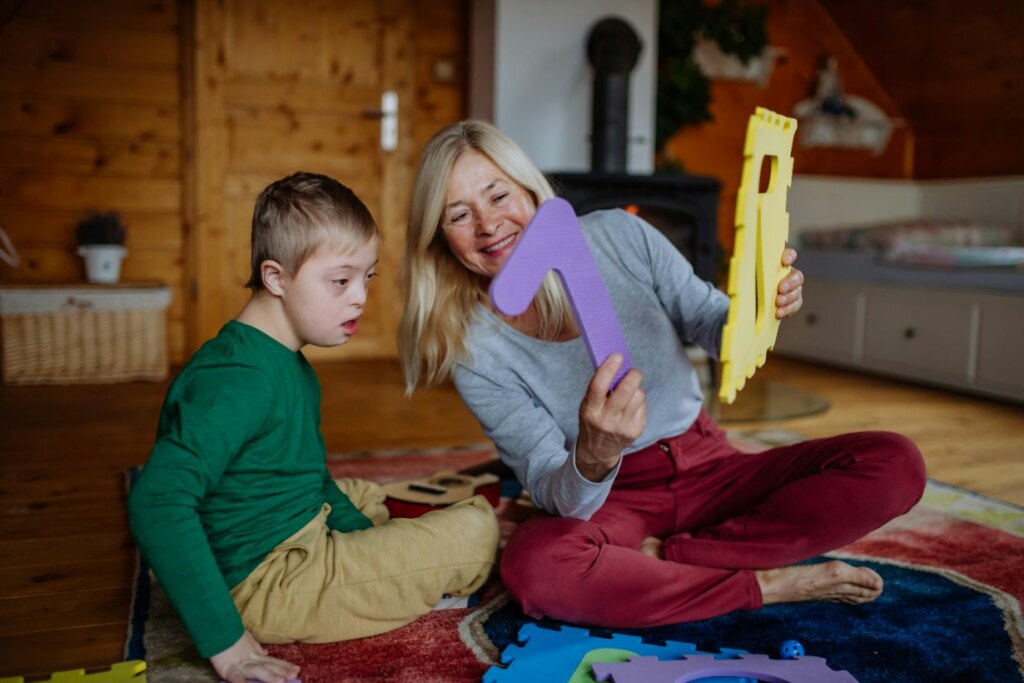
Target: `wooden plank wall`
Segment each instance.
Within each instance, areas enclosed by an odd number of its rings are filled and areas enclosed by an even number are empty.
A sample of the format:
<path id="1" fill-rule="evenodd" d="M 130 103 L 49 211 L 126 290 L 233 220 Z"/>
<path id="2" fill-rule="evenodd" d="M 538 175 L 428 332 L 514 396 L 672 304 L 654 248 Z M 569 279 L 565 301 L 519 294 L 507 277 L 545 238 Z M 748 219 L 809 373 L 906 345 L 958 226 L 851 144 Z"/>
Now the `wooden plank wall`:
<path id="1" fill-rule="evenodd" d="M 189 226 L 193 224 L 188 146 L 203 133 L 194 127 L 190 107 L 194 96 L 192 22 L 196 4 L 208 0 L 183 0 L 155 3 L 143 0 L 0 0 L 0 161 L 0 221 L 23 258 L 18 270 L 0 264 L 0 283 L 84 283 L 84 267 L 75 252 L 74 225 L 89 210 L 118 210 L 128 227 L 128 256 L 123 267 L 123 282 L 161 280 L 174 288 L 168 331 L 171 363 L 181 363 L 203 339 L 188 330 L 195 311 L 187 297 L 191 269 Z M 404 158 L 404 179 L 410 183 L 421 145 L 439 126 L 463 117 L 465 110 L 467 0 L 414 0 L 409 43 L 400 47 L 414 52 L 412 129 L 416 145 Z M 324 155 L 310 139 L 289 152 L 288 163 L 297 169 Z M 282 120 L 303 114 L 303 102 L 296 101 L 292 112 L 278 112 Z M 238 122 L 236 148 L 245 151 L 245 124 Z M 405 206 L 388 208 L 404 216 Z M 247 227 L 250 214 L 237 217 Z"/>
<path id="2" fill-rule="evenodd" d="M 821 0 L 824 6 L 832 15 L 911 123 L 915 133 L 914 174 L 916 178 L 953 178 L 1024 174 L 1024 38 L 1020 35 L 1024 22 L 1024 3 L 1019 0 L 979 0 L 971 3 L 930 0 L 892 3 L 887 0 Z"/>
<path id="3" fill-rule="evenodd" d="M 369 0 L 326 3 L 305 0 L 285 8 L 274 0 L 252 0 L 243 4 L 200 3 L 197 14 L 195 90 L 196 98 L 196 233 L 195 258 L 198 289 L 196 320 L 200 338 L 209 337 L 244 305 L 249 293 L 242 287 L 249 274 L 249 226 L 255 197 L 266 184 L 298 169 L 328 174 L 354 189 L 375 216 L 383 234 L 377 284 L 356 338 L 340 349 L 308 349 L 310 359 L 393 357 L 400 305 L 397 281 L 409 195 L 421 140 L 441 124 L 459 117 L 463 108 L 459 75 L 464 71 L 459 17 L 464 15 L 464 2 L 429 3 L 410 0 Z M 399 96 L 398 147 L 384 152 L 380 146 L 380 121 L 368 112 L 381 108 L 381 94 L 389 89 Z M 448 73 L 437 76 L 439 63 Z"/>
<path id="4" fill-rule="evenodd" d="M 161 280 L 174 288 L 168 328 L 170 356 L 180 361 L 185 347 L 185 307 L 183 265 L 182 167 L 180 93 L 179 5 L 174 2 L 153 3 L 146 0 L 34 0 L 30 2 L 0 2 L 0 134 L 0 223 L 22 256 L 22 265 L 16 269 L 0 264 L 0 283 L 84 283 L 83 261 L 75 252 L 74 225 L 89 210 L 118 211 L 127 225 L 129 255 L 123 265 L 123 281 Z"/>
<path id="5" fill-rule="evenodd" d="M 416 5 L 414 40 L 416 70 L 414 135 L 417 160 L 419 152 L 430 137 L 442 126 L 462 119 L 467 111 L 468 0 L 447 0 L 440 2 L 417 0 Z"/>
<path id="6" fill-rule="evenodd" d="M 717 177 L 723 182 L 719 208 L 719 239 L 725 249 L 732 249 L 736 197 L 739 186 L 747 119 L 758 105 L 790 116 L 794 105 L 811 95 L 819 60 L 824 53 L 836 56 L 846 93 L 863 97 L 876 104 L 891 117 L 902 119 L 902 113 L 818 0 L 770 0 L 767 27 L 771 44 L 785 49 L 785 55 L 778 61 L 766 87 L 744 82 L 712 81 L 712 123 L 682 128 L 667 144 L 668 156 L 682 161 L 688 173 Z M 896 129 L 886 149 L 878 156 L 869 151 L 830 149 L 802 149 L 797 141 L 794 151 L 795 173 L 888 178 L 909 178 L 912 174 L 913 136 L 910 127 Z"/>
<path id="7" fill-rule="evenodd" d="M 298 170 L 327 174 L 348 186 L 366 203 L 385 235 L 379 272 L 392 274 L 398 269 L 390 261 L 397 240 L 388 238 L 399 229 L 384 213 L 395 203 L 383 201 L 385 180 L 392 176 L 397 155 L 380 150 L 380 121 L 364 112 L 380 109 L 383 90 L 401 90 L 399 81 L 409 82 L 411 53 L 396 61 L 392 44 L 407 45 L 407 3 L 352 0 L 330 3 L 302 0 L 286 6 L 275 0 L 250 0 L 244 3 L 201 2 L 197 13 L 195 90 L 197 239 L 195 254 L 198 293 L 196 318 L 199 336 L 207 339 L 243 307 L 250 294 L 244 287 L 250 273 L 250 226 L 255 198 L 267 184 Z M 347 357 L 373 353 L 385 339 L 393 344 L 394 334 L 386 329 L 386 301 L 396 298 L 389 278 L 381 277 L 357 337 L 343 349 Z"/>

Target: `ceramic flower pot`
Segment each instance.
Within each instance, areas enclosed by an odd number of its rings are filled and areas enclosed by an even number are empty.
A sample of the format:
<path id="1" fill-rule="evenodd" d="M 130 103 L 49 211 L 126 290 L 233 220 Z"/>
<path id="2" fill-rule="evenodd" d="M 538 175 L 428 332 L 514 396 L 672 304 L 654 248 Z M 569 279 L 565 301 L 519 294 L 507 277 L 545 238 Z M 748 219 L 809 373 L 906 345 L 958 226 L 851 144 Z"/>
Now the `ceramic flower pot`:
<path id="1" fill-rule="evenodd" d="M 90 245 L 80 246 L 78 252 L 85 260 L 87 281 L 91 283 L 113 284 L 119 281 L 120 271 L 122 259 L 127 255 L 127 251 L 123 246 L 102 244 L 104 245 Z"/>

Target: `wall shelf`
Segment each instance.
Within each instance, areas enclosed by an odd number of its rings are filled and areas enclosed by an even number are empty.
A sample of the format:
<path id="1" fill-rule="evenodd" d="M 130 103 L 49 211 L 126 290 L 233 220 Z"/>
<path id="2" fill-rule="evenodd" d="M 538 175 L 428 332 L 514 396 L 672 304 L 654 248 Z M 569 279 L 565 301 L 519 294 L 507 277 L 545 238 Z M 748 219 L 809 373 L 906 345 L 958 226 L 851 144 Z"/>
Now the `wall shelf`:
<path id="1" fill-rule="evenodd" d="M 843 101 L 852 114 L 835 114 L 824 110 L 822 101 L 815 99 L 807 99 L 794 106 L 793 115 L 799 120 L 798 133 L 799 144 L 805 148 L 840 148 L 869 150 L 876 155 L 881 154 L 887 146 L 893 130 L 898 122 L 891 119 L 879 108 L 865 99 L 855 96 L 846 96 Z"/>
<path id="2" fill-rule="evenodd" d="M 769 46 L 759 55 L 752 58 L 745 64 L 736 56 L 723 53 L 715 42 L 707 39 L 697 38 L 693 52 L 693 58 L 705 75 L 714 80 L 725 80 L 754 82 L 763 88 L 767 85 L 776 60 L 786 53 L 783 48 Z"/>

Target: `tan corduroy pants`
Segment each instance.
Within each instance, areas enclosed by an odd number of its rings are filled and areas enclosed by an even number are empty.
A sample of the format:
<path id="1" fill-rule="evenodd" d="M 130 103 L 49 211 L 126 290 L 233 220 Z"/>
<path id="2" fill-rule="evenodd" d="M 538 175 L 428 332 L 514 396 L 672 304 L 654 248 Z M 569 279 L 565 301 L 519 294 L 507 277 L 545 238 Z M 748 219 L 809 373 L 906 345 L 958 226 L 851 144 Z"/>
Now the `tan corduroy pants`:
<path id="1" fill-rule="evenodd" d="M 326 504 L 314 520 L 275 548 L 251 574 L 231 591 L 245 626 L 259 642 L 269 643 L 341 641 L 380 634 L 404 625 L 430 611 L 445 594 L 468 595 L 484 584 L 493 566 L 500 532 L 494 512 L 487 500 L 478 495 L 450 507 L 434 511 L 415 519 L 389 519 L 381 486 L 362 480 L 345 479 L 336 481 L 354 504 L 376 524 L 373 528 L 346 533 L 331 531 L 325 523 L 331 508 Z"/>

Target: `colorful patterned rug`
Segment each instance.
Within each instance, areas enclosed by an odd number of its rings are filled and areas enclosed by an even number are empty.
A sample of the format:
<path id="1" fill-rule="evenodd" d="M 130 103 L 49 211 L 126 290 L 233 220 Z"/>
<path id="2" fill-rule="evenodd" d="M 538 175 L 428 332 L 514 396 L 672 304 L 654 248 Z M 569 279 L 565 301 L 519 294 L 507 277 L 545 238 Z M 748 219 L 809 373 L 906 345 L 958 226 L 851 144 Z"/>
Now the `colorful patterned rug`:
<path id="1" fill-rule="evenodd" d="M 874 568 L 885 579 L 885 594 L 869 606 L 853 607 L 829 603 L 779 605 L 698 622 L 649 629 L 620 631 L 652 642 L 677 641 L 693 643 L 702 651 L 716 652 L 722 647 L 776 655 L 783 640 L 800 640 L 808 654 L 826 658 L 832 668 L 848 670 L 860 683 L 1004 683 L 1024 680 L 1024 620 L 1020 611 L 1024 593 L 1024 509 L 932 481 L 922 501 L 912 511 L 865 538 L 829 555 Z M 491 579 L 474 607 L 438 610 L 393 633 L 341 644 L 270 646 L 271 653 L 301 665 L 303 683 L 339 683 L 373 681 L 479 681 L 488 668 L 499 663 L 501 650 L 515 642 L 519 629 L 529 622 L 556 629 L 560 622 L 531 620 L 510 600 L 497 579 Z M 217 681 L 206 663 L 200 659 L 161 590 L 145 567 L 140 565 L 125 659 L 146 659 L 150 683 Z M 330 458 L 329 467 L 336 476 L 360 477 L 383 482 L 429 474 L 442 469 L 463 469 L 492 460 L 496 453 L 488 446 L 466 448 L 358 453 Z M 535 511 L 506 496 L 498 510 L 504 536 Z M 753 449 L 787 440 L 785 434 L 762 432 L 739 437 L 742 446 Z M 502 494 L 515 495 L 515 482 L 507 482 Z M 592 629 L 593 635 L 612 635 L 609 631 Z"/>

